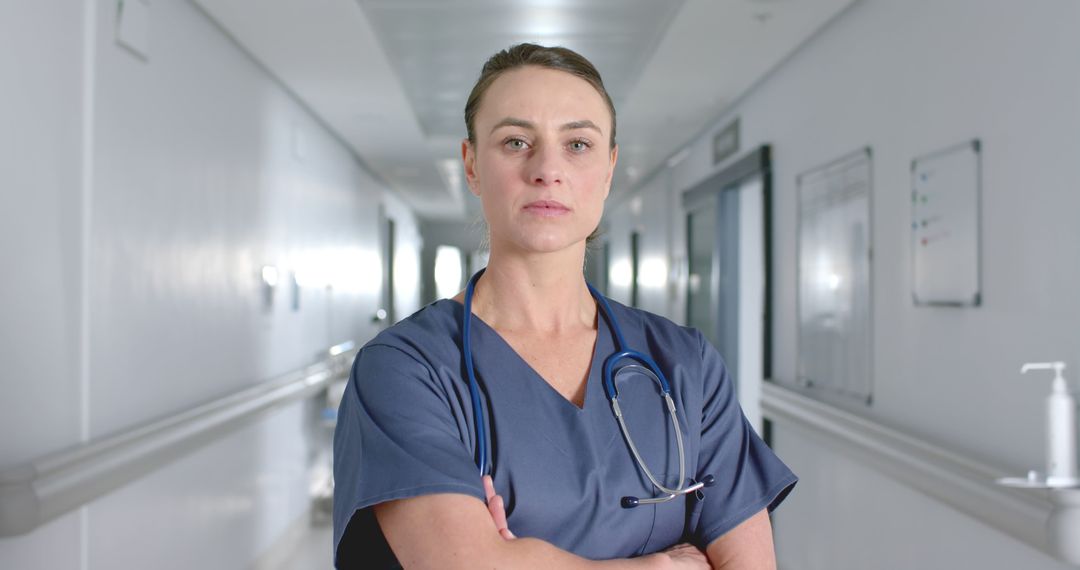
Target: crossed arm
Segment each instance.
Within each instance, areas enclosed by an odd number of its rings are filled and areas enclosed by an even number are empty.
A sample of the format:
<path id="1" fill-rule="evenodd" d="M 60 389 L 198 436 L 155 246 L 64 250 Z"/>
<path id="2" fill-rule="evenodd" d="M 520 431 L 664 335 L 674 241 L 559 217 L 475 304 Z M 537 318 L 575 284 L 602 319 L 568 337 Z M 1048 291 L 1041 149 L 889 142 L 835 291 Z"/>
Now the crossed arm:
<path id="1" fill-rule="evenodd" d="M 392 550 L 404 568 L 507 568 L 538 569 L 565 568 L 569 570 L 594 568 L 629 569 L 678 569 L 775 570 L 771 525 L 766 511 L 759 512 L 708 545 L 705 554 L 690 545 L 679 545 L 666 551 L 632 559 L 593 561 L 576 556 L 539 539 L 514 537 L 507 527 L 502 498 L 494 493 L 489 481 L 485 479 L 488 498 L 487 505 L 470 496 L 455 494 L 435 494 L 387 502 L 374 507 L 376 518 Z"/>

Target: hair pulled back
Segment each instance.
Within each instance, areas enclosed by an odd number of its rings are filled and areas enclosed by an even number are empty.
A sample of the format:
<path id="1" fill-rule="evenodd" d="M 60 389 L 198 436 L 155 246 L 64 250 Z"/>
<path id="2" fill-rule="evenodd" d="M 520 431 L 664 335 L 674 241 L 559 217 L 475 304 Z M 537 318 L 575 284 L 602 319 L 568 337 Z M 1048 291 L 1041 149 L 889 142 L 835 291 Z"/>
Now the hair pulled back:
<path id="1" fill-rule="evenodd" d="M 600 74 L 592 63 L 576 52 L 564 47 L 548 47 L 530 43 L 522 43 L 500 51 L 487 60 L 476 83 L 471 91 L 466 104 L 464 114 L 468 140 L 475 145 L 475 118 L 484 95 L 493 82 L 505 72 L 527 66 L 534 66 L 567 72 L 588 82 L 602 97 L 609 110 L 611 119 L 610 148 L 615 147 L 616 121 L 616 112 L 611 99 L 603 84 Z"/>

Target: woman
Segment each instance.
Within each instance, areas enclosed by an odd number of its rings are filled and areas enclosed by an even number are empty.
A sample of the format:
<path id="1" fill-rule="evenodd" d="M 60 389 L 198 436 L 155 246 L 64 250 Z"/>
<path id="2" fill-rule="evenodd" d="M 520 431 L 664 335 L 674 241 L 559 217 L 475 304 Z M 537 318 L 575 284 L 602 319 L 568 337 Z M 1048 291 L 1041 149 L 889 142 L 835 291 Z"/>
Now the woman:
<path id="1" fill-rule="evenodd" d="M 360 351 L 341 407 L 335 442 L 335 542 L 338 567 L 477 568 L 572 568 L 598 566 L 642 568 L 769 568 L 775 567 L 768 511 L 782 500 L 797 479 L 756 436 L 743 417 L 721 358 L 701 334 L 651 314 L 594 297 L 582 276 L 586 242 L 598 226 L 617 158 L 614 108 L 593 65 L 571 50 L 522 44 L 496 54 L 487 62 L 465 108 L 468 136 L 461 147 L 469 189 L 480 198 L 490 233 L 490 263 L 456 299 L 438 301 L 383 332 Z M 613 412 L 603 368 L 610 355 L 629 348 L 647 355 L 618 362 L 614 377 L 624 428 Z M 678 433 L 656 387 L 660 375 L 669 381 Z M 476 409 L 470 392 L 469 363 L 478 388 Z M 643 363 L 651 358 L 659 370 L 651 376 Z"/>

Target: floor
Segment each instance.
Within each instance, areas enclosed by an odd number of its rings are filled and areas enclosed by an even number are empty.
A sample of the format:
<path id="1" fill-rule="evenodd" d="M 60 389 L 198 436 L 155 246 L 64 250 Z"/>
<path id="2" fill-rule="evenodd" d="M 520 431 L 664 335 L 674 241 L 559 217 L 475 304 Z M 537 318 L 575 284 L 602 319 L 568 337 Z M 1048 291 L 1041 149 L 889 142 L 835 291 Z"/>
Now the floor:
<path id="1" fill-rule="evenodd" d="M 333 568 L 332 553 L 332 526 L 328 524 L 318 524 L 309 527 L 303 536 L 295 543 L 295 547 L 288 553 L 268 567 L 274 570 L 311 570 L 324 569 L 329 570 Z"/>

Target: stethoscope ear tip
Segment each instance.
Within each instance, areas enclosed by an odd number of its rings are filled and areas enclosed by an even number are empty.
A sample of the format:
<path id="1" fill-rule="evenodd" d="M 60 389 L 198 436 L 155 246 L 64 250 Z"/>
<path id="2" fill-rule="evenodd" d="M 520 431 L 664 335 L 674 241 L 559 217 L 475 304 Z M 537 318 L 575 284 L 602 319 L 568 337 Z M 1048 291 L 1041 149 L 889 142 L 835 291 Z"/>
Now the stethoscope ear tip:
<path id="1" fill-rule="evenodd" d="M 639 505 L 639 500 L 637 497 L 625 496 L 621 498 L 621 506 L 624 508 L 631 508 L 635 507 Z"/>

